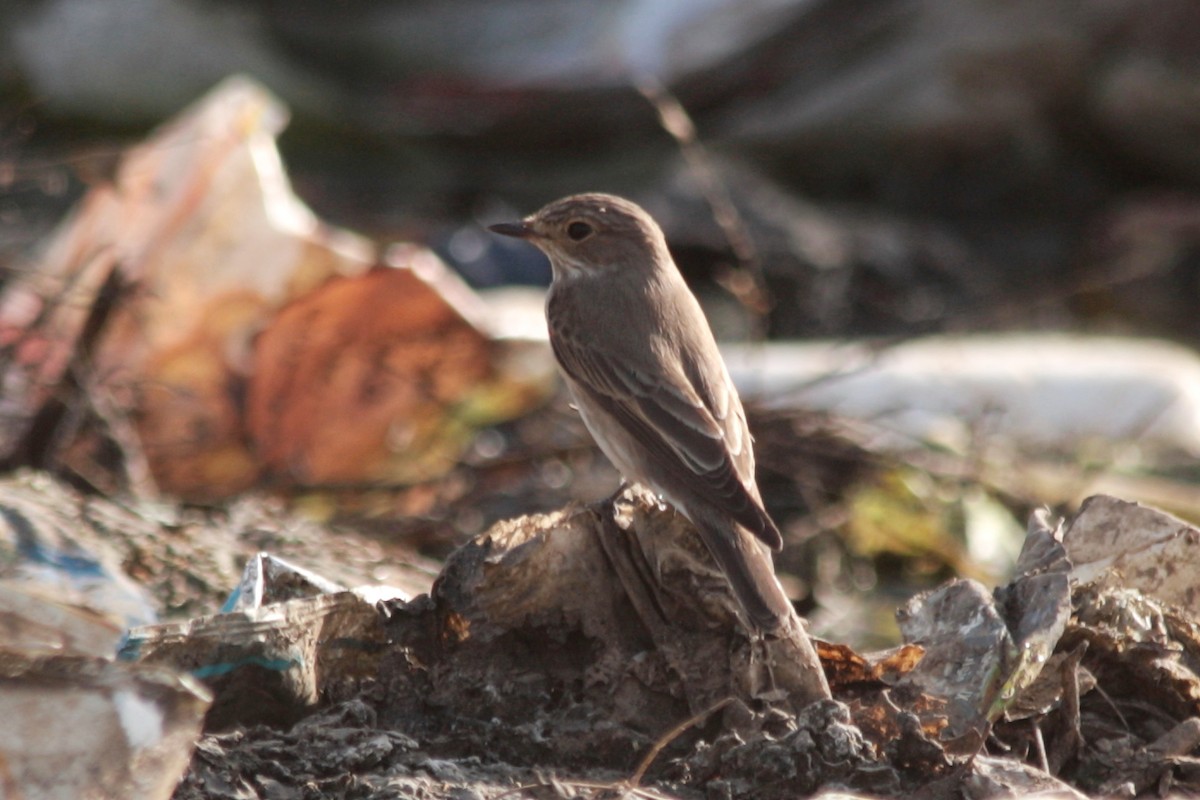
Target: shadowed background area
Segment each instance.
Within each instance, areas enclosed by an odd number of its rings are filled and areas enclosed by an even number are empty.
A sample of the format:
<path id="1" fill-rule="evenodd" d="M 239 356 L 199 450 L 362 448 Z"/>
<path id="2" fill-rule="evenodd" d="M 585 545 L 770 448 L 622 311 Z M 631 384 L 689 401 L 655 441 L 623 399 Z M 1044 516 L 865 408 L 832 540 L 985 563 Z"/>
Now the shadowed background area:
<path id="1" fill-rule="evenodd" d="M 243 3 L 146 0 L 37 0 L 0 7 L 0 252 L 13 253 L 110 166 L 113 150 L 174 113 L 231 72 L 247 72 L 280 96 L 295 116 L 280 144 L 299 194 L 324 218 L 379 237 L 429 241 L 475 285 L 546 282 L 545 263 L 482 234 L 476 222 L 580 190 L 607 190 L 632 196 L 662 222 L 683 269 L 712 305 L 727 308 L 726 334 L 747 331 L 728 295 L 712 285 L 738 257 L 714 217 L 695 169 L 637 86 L 649 79 L 668 88 L 690 113 L 717 178 L 739 215 L 772 300 L 766 328 L 773 337 L 851 335 L 1046 327 L 1130 330 L 1194 342 L 1200 334 L 1190 300 L 1195 286 L 1200 170 L 1193 139 L 1200 11 L 1183 0 L 1074 2 L 718 0 L 684 4 L 643 1 L 590 6 L 528 0 L 331 4 L 309 0 Z"/>
<path id="2" fill-rule="evenodd" d="M 109 410 L 83 410 L 70 388 L 45 389 L 24 411 L 33 430 L 7 463 L 58 469 L 87 488 L 111 491 L 144 483 L 191 501 L 213 501 L 250 488 L 321 489 L 315 507 L 439 557 L 496 520 L 607 495 L 617 479 L 561 396 L 545 406 L 549 373 L 510 370 L 523 356 L 489 340 L 486 325 L 499 310 L 544 337 L 540 306 L 550 267 L 535 250 L 485 230 L 568 193 L 596 190 L 626 194 L 653 214 L 720 340 L 856 338 L 888 343 L 926 334 L 1051 331 L 1153 335 L 1195 345 L 1200 168 L 1192 138 L 1200 13 L 1187 2 L 705 0 L 686 4 L 643 0 L 589 7 L 549 0 L 354 3 L 185 0 L 31 0 L 0 5 L 0 265 L 26 273 L 53 225 L 86 193 L 125 180 L 126 212 L 89 210 L 62 253 L 98 258 L 85 279 L 101 310 L 75 314 L 90 366 Z M 1082 499 L 1088 458 L 1108 469 L 1166 409 L 1184 421 L 1175 445 L 1191 448 L 1187 370 L 1156 366 L 1158 355 L 1123 355 L 1114 382 L 1055 383 L 1069 364 L 1093 376 L 1082 360 L 1045 345 L 1006 345 L 976 358 L 979 384 L 946 384 L 953 405 L 915 435 L 954 455 L 907 452 L 902 466 L 879 454 L 880 437 L 915 436 L 887 427 L 966 361 L 937 346 L 900 352 L 889 378 L 853 377 L 877 359 L 873 351 L 742 350 L 730 366 L 744 387 L 766 501 L 792 545 L 778 562 L 805 610 L 835 602 L 815 599 L 823 583 L 855 594 L 891 574 L 922 583 L 952 572 L 1003 574 L 1029 507 Z M 440 278 L 425 244 L 474 288 L 535 287 L 521 304 L 480 306 Z M 1012 420 L 1069 443 L 1033 448 L 1066 472 L 1049 478 L 1011 457 Z M 1135 417 L 1119 438 L 1072 426 L 1084 401 Z M 267 136 L 283 157 L 222 149 L 220 130 Z M 1136 492 L 1188 512 L 1188 468 L 1181 486 L 1138 485 Z M 107 423 L 81 447 L 77 419 L 119 421 L 131 406 L 134 437 Z M 218 100 L 212 88 L 236 73 L 253 79 L 280 102 L 243 87 Z M 211 105 L 173 133 L 150 133 L 204 96 Z M 101 281 L 111 248 L 124 248 L 125 286 Z M 824 374 L 841 370 L 852 388 L 818 403 Z M 1182 376 L 1130 400 L 1123 392 L 1156 373 Z M 845 431 L 833 417 L 857 403 L 868 430 Z M 1001 400 L 988 399 L 993 366 L 1016 382 Z M 956 481 L 987 483 L 987 502 L 976 503 Z M 791 381 L 815 384 L 802 400 L 781 392 Z M 233 169 L 236 195 L 209 179 Z M 282 202 L 291 189 L 316 215 Z M 409 242 L 385 257 L 372 243 Z M 87 345 L 97 330 L 123 344 Z M 1041 367 L 1019 361 L 1025 353 L 1047 355 Z M 137 366 L 136 386 L 113 378 Z M 296 239 L 295 218 L 316 226 Z M 1113 342 L 1097 361 L 1117 364 Z M 382 480 L 383 498 L 361 491 Z M 28 347 L 16 361 L 42 358 Z"/>

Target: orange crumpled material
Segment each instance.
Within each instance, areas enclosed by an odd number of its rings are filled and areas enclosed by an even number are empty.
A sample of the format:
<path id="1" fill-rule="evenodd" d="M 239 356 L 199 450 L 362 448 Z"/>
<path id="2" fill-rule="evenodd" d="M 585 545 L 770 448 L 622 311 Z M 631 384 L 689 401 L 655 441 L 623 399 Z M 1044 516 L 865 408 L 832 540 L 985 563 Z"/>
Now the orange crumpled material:
<path id="1" fill-rule="evenodd" d="M 452 467 L 478 427 L 518 415 L 542 399 L 550 387 L 549 370 L 506 370 L 505 342 L 488 337 L 480 300 L 424 247 L 394 246 L 383 259 L 374 243 L 323 224 L 292 192 L 274 141 L 286 121 L 286 110 L 261 87 L 243 78 L 232 78 L 125 154 L 112 184 L 93 189 L 61 225 L 23 279 L 9 284 L 0 298 L 0 457 L 28 448 L 34 418 L 71 375 L 122 446 L 128 477 L 141 492 L 166 492 L 192 500 L 217 500 L 262 482 L 289 485 L 421 480 Z M 97 438 L 80 435 L 61 447 L 61 460 L 83 475 L 98 468 Z"/>

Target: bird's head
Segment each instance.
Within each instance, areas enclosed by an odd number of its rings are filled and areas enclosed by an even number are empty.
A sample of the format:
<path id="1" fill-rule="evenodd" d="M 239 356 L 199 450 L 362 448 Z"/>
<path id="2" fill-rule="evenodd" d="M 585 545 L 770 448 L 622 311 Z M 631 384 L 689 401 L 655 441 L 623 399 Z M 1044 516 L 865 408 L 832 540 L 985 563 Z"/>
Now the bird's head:
<path id="1" fill-rule="evenodd" d="M 556 281 L 612 271 L 649 271 L 671 263 L 662 231 L 652 218 L 638 205 L 617 196 L 597 193 L 574 195 L 553 202 L 518 223 L 504 223 L 490 226 L 490 230 L 505 235 L 526 239 L 543 251 L 550 259 Z"/>

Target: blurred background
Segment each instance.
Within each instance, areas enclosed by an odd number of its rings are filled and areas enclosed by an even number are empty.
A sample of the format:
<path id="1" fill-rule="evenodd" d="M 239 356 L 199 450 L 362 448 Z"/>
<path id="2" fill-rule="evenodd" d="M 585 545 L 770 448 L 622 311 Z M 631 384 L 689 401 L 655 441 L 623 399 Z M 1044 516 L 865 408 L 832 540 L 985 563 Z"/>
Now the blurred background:
<path id="1" fill-rule="evenodd" d="M 1199 7 L 1184 0 L 867 0 L 635 0 L 590 4 L 541 0 L 372 2 L 173 0 L 5 0 L 0 7 L 0 256 L 33 243 L 88 185 L 104 178 L 123 144 L 134 141 L 233 72 L 255 76 L 286 102 L 294 117 L 279 143 L 297 192 L 325 219 L 380 238 L 428 241 L 475 286 L 547 281 L 539 256 L 482 234 L 478 220 L 525 213 L 566 192 L 604 190 L 630 195 L 661 219 L 683 270 L 701 290 L 750 253 L 771 294 L 766 331 L 773 337 L 893 335 L 941 330 L 1102 329 L 1161 335 L 1193 344 L 1200 335 L 1200 318 L 1193 311 L 1197 281 L 1200 86 Z M 740 255 L 714 218 L 702 175 L 639 86 L 658 84 L 690 113 L 709 169 L 738 212 L 751 247 Z"/>
<path id="2" fill-rule="evenodd" d="M 110 184 L 125 151 L 232 74 L 250 75 L 284 102 L 292 119 L 277 141 L 292 188 L 320 219 L 376 241 L 426 244 L 475 289 L 546 285 L 549 265 L 530 247 L 487 234 L 484 224 L 517 218 L 566 193 L 603 190 L 629 196 L 654 214 L 722 339 L 898 341 L 941 333 L 1046 332 L 1100 333 L 1172 339 L 1187 358 L 1200 339 L 1200 5 L 1182 0 L 637 0 L 579 3 L 562 0 L 241 0 L 0 0 L 0 276 L 26 272 L 53 228 L 89 190 Z M 849 634 L 846 619 L 872 629 L 913 589 L 959 573 L 998 581 L 1011 566 L 1029 509 L 1048 502 L 1069 511 L 1134 452 L 1082 446 L 1048 454 L 1055 471 L 1034 470 L 988 433 L 983 402 L 954 441 L 897 453 L 797 405 L 752 408 L 765 496 L 790 541 L 779 564 L 806 613 L 823 607 L 815 629 L 873 643 L 877 630 Z M 437 558 L 496 519 L 605 496 L 616 482 L 561 396 L 533 413 L 475 432 L 452 467 L 406 472 L 383 496 L 322 487 L 321 513 Z M 1172 508 L 1196 511 L 1193 413 L 1183 460 L 1137 465 L 1139 482 L 1119 484 L 1125 497 L 1173 497 Z M 229 438 L 244 446 L 244 362 L 231 357 L 228 380 L 213 390 Z M 252 463 L 241 450 L 237 485 L 293 490 L 306 476 L 282 455 L 271 471 Z M 89 491 L 129 484 L 85 475 L 69 459 L 25 446 L 6 465 L 52 467 Z M 838 596 L 876 590 L 891 575 L 905 580 L 868 620 L 857 607 L 837 614 Z M 89 449 L 89 464 L 138 461 L 102 412 L 103 446 Z M 322 427 L 341 435 L 324 412 L 304 417 L 281 438 Z M 478 385 L 493 351 L 482 347 L 463 385 Z M 1090 392 L 1086 382 L 1061 397 L 1066 414 Z M 37 442 L 60 442 L 62 407 Z M 305 397 L 312 387 L 281 380 L 278 396 Z M 181 463 L 177 455 L 150 454 L 151 471 Z M 528 395 L 495 418 L 536 405 Z M 276 342 L 298 339 L 286 325 Z"/>

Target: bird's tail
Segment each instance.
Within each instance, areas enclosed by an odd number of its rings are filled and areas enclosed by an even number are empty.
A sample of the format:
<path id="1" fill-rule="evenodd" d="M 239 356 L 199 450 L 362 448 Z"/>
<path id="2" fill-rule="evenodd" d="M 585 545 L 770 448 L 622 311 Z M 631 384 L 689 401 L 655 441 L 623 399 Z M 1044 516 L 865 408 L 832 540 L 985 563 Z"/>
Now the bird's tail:
<path id="1" fill-rule="evenodd" d="M 754 625 L 766 632 L 775 631 L 794 615 L 794 609 L 775 575 L 770 548 L 732 520 L 717 513 L 705 510 L 690 516 L 709 551 L 727 578 L 744 611 Z"/>

